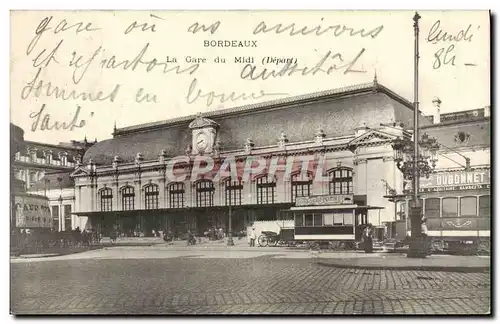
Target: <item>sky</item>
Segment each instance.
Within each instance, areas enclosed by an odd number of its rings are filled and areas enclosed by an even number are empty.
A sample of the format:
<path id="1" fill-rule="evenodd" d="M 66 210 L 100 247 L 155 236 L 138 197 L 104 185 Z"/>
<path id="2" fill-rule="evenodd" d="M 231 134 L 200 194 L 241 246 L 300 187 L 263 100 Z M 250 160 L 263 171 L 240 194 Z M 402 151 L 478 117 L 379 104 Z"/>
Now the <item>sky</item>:
<path id="1" fill-rule="evenodd" d="M 413 11 L 287 11 L 179 12 L 167 11 L 27 12 L 11 12 L 11 76 L 10 101 L 11 121 L 25 130 L 25 139 L 54 144 L 71 140 L 110 138 L 115 124 L 118 128 L 237 106 L 370 82 L 377 73 L 378 82 L 413 102 L 414 52 Z M 420 109 L 430 116 L 435 112 L 431 101 L 436 97 L 441 98 L 441 113 L 480 108 L 490 104 L 490 32 L 488 11 L 420 11 L 420 60 L 419 75 Z M 258 77 L 263 69 L 280 71 L 286 63 L 261 62 L 269 58 L 292 59 L 299 69 L 312 69 L 323 61 L 322 71 L 303 75 L 299 72 L 264 80 Z M 234 91 L 233 100 L 220 101 L 220 94 L 230 96 Z M 212 47 L 213 44 L 240 46 L 244 47 Z M 210 93 L 216 94 L 212 101 L 207 97 Z M 291 30 L 291 24 L 297 35 L 290 35 Z M 235 62 L 236 57 L 248 62 Z"/>

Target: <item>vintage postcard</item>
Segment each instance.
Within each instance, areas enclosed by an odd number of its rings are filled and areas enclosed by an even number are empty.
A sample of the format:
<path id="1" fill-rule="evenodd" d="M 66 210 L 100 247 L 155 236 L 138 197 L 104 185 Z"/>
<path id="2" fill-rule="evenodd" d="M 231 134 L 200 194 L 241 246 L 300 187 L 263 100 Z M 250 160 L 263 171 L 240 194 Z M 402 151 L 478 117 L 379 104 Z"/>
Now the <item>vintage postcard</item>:
<path id="1" fill-rule="evenodd" d="M 11 11 L 10 60 L 11 195 L 10 242 L 10 312 L 15 315 L 62 314 L 196 315 L 219 314 L 247 315 L 460 314 L 491 314 L 490 230 L 491 226 L 490 11 L 418 11 Z"/>

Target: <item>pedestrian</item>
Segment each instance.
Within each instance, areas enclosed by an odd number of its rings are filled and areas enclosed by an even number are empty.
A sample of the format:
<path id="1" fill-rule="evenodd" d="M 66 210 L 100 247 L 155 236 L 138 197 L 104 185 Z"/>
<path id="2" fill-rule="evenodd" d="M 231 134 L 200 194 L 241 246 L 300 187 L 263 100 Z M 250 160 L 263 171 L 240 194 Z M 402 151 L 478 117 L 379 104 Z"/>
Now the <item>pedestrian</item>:
<path id="1" fill-rule="evenodd" d="M 255 227 L 252 227 L 252 229 L 249 234 L 250 243 L 250 247 L 255 247 L 255 242 L 256 238 Z"/>
<path id="2" fill-rule="evenodd" d="M 427 223 L 426 225 L 427 220 L 424 216 L 421 221 L 421 234 L 424 247 L 425 254 L 430 254 L 430 252 L 428 246 L 429 245 L 428 240 L 428 232 Z"/>
<path id="3" fill-rule="evenodd" d="M 369 224 L 365 227 L 363 235 L 364 245 L 364 249 L 365 253 L 372 253 L 373 251 L 373 233 L 372 226 L 373 225 Z"/>

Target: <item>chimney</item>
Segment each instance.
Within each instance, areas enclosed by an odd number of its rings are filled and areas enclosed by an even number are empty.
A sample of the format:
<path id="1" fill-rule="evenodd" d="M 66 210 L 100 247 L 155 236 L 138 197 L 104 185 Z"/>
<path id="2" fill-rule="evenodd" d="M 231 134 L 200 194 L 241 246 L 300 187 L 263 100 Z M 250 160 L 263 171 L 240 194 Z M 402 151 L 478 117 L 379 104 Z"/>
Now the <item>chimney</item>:
<path id="1" fill-rule="evenodd" d="M 484 117 L 490 117 L 490 106 L 485 106 L 484 109 Z"/>
<path id="2" fill-rule="evenodd" d="M 442 102 L 439 98 L 436 97 L 432 102 L 435 108 L 434 117 L 433 121 L 435 125 L 436 124 L 440 123 L 440 106 Z"/>

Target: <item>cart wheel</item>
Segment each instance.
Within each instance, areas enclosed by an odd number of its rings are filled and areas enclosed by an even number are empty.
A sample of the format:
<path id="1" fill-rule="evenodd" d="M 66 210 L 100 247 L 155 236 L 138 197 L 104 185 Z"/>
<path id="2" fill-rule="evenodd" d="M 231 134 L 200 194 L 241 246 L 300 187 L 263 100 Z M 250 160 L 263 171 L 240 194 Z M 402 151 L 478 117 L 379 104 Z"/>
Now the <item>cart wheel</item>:
<path id="1" fill-rule="evenodd" d="M 278 240 L 277 238 L 273 238 L 269 241 L 269 245 L 272 246 L 277 246 L 279 241 Z"/>
<path id="2" fill-rule="evenodd" d="M 267 246 L 269 242 L 268 243 L 268 239 L 265 235 L 261 235 L 260 237 L 259 235 L 258 241 L 258 245 L 262 247 L 266 247 Z"/>

